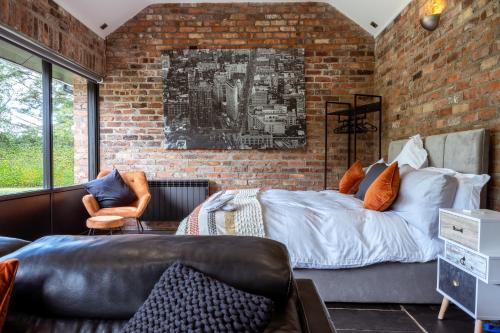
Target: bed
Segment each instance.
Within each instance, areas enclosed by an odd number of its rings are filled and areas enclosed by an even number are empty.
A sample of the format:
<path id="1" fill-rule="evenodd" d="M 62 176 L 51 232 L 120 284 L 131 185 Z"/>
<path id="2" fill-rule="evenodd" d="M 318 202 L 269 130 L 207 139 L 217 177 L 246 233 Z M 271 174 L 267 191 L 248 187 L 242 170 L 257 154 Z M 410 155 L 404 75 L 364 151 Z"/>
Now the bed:
<path id="1" fill-rule="evenodd" d="M 436 276 L 437 265 L 435 260 L 429 262 L 413 263 L 387 262 L 358 268 L 329 270 L 315 269 L 297 269 L 293 272 L 297 278 L 310 278 L 314 281 L 324 301 L 329 302 L 358 302 L 381 303 L 440 303 L 442 298 L 436 291 Z M 426 137 L 424 141 L 424 146 L 428 153 L 429 166 L 448 168 L 464 173 L 481 174 L 488 174 L 489 140 L 489 134 L 487 130 L 480 129 L 468 131 L 451 133 Z M 401 150 L 407 140 L 400 140 L 389 143 L 388 160 L 392 161 Z M 486 190 L 482 191 L 482 203 L 486 203 Z"/>
<path id="2" fill-rule="evenodd" d="M 435 291 L 436 267 L 435 259 L 442 249 L 442 244 L 437 238 L 432 239 L 413 227 L 393 211 L 379 212 L 362 209 L 362 201 L 335 191 L 301 191 L 267 190 L 259 194 L 257 206 L 261 207 L 262 225 L 265 230 L 259 230 L 257 222 L 249 231 L 256 231 L 251 235 L 264 236 L 279 241 L 287 246 L 296 277 L 313 279 L 324 301 L 331 302 L 417 303 L 439 303 L 441 298 Z M 426 137 L 423 144 L 428 153 L 429 166 L 452 169 L 464 173 L 487 174 L 489 137 L 487 130 L 481 129 Z M 194 214 L 195 220 L 180 224 L 179 230 L 195 225 L 195 234 L 224 234 L 234 232 L 234 226 L 231 231 L 224 229 L 230 219 L 239 219 L 230 213 L 204 214 L 202 209 L 200 215 Z M 387 160 L 392 161 L 402 149 L 407 140 L 390 142 Z M 252 216 L 239 216 L 240 222 L 251 224 Z M 206 228 L 198 221 L 207 218 Z M 251 200 L 251 195 L 237 200 Z M 241 215 L 242 208 L 235 213 Z M 219 221 L 214 220 L 218 215 Z"/>

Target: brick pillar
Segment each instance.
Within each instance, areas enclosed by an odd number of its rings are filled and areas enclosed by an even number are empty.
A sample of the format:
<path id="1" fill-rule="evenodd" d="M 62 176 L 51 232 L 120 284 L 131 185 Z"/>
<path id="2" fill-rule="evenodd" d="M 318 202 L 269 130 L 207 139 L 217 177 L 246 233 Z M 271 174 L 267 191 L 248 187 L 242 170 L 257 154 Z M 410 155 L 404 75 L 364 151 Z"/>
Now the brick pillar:
<path id="1" fill-rule="evenodd" d="M 79 184 L 88 181 L 88 115 L 87 92 L 87 80 L 75 75 L 73 84 L 74 94 L 73 115 L 74 113 L 74 127 L 73 131 L 74 137 L 74 183 Z"/>

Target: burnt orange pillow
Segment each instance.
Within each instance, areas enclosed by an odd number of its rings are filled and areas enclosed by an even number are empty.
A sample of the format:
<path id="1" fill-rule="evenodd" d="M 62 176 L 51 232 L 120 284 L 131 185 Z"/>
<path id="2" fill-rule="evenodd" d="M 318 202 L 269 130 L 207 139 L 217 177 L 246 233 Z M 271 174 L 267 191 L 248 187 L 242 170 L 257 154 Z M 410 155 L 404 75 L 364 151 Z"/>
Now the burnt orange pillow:
<path id="1" fill-rule="evenodd" d="M 390 207 L 396 198 L 398 194 L 400 182 L 400 175 L 397 161 L 393 163 L 381 173 L 369 187 L 364 198 L 364 208 L 379 211 L 383 211 Z"/>
<path id="2" fill-rule="evenodd" d="M 2 330 L 6 317 L 9 303 L 14 284 L 15 277 L 19 263 L 18 259 L 10 259 L 0 263 L 0 331 Z"/>
<path id="3" fill-rule="evenodd" d="M 351 165 L 351 166 L 345 173 L 341 179 L 339 183 L 339 192 L 345 194 L 353 194 L 357 192 L 359 185 L 365 176 L 361 162 L 358 160 Z"/>

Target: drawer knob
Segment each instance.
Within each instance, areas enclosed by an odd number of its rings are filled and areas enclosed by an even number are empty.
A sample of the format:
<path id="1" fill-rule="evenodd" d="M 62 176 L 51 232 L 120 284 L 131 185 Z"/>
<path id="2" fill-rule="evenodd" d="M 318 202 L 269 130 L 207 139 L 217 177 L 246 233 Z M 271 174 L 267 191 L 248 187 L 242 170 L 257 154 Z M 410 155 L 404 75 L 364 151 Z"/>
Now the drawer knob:
<path id="1" fill-rule="evenodd" d="M 465 265 L 466 258 L 465 257 L 462 257 L 462 259 L 461 257 L 459 261 L 461 265 Z"/>
<path id="2" fill-rule="evenodd" d="M 455 287 L 459 287 L 460 285 L 459 281 L 454 279 L 453 281 L 452 279 L 452 285 Z"/>
<path id="3" fill-rule="evenodd" d="M 464 228 L 463 230 L 463 228 L 459 228 L 455 226 L 451 227 L 453 228 L 453 231 L 457 231 L 458 232 L 463 233 Z"/>

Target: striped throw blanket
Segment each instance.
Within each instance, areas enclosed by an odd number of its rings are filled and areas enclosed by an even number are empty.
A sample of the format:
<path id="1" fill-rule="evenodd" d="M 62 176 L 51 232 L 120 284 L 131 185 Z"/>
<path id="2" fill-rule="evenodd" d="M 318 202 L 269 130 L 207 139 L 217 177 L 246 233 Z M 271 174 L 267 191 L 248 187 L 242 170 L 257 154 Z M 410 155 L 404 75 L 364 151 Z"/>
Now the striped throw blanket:
<path id="1" fill-rule="evenodd" d="M 203 207 L 209 204 L 211 199 L 217 196 L 217 194 L 213 196 L 205 202 L 200 205 L 187 217 L 181 222 L 176 233 L 178 235 L 229 235 L 248 236 L 265 237 L 264 226 L 261 207 L 257 197 L 260 189 L 243 189 L 227 191 L 225 192 L 235 197 L 227 203 L 236 209 L 229 211 L 219 210 L 210 212 Z"/>

